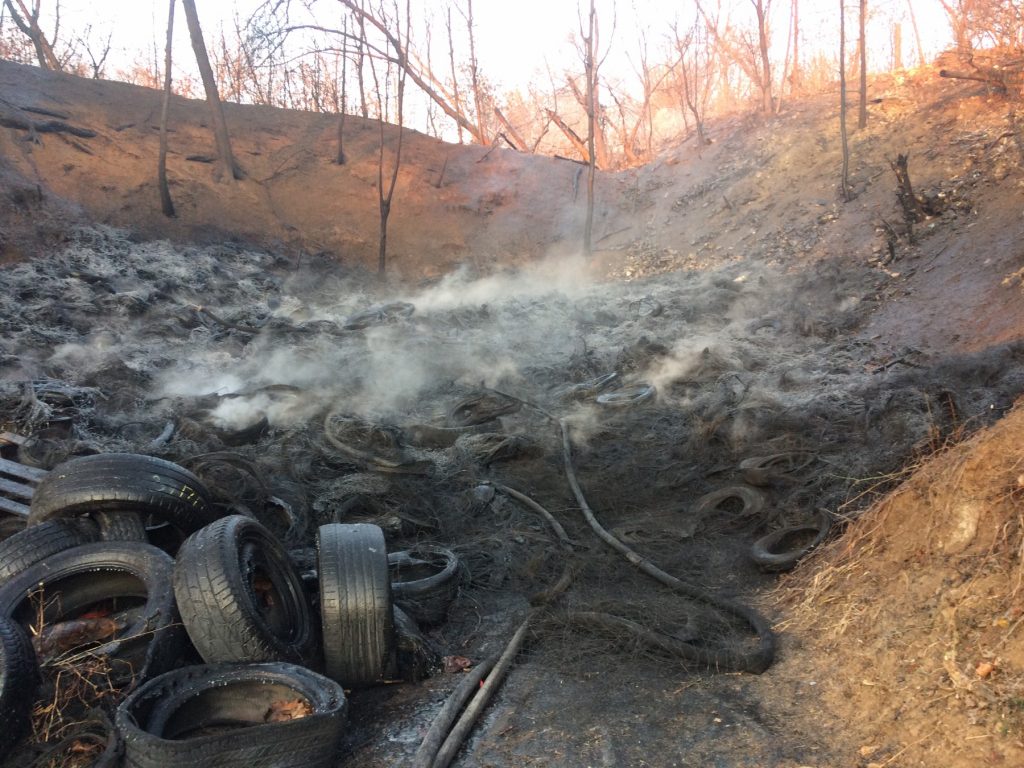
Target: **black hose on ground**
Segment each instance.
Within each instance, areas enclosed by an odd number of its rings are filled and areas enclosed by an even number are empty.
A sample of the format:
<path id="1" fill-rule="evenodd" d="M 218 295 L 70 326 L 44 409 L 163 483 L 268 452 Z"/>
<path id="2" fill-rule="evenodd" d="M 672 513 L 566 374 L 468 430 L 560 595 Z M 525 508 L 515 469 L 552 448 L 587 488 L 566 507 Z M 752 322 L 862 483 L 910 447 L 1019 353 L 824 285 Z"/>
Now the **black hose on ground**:
<path id="1" fill-rule="evenodd" d="M 717 669 L 743 671 L 760 674 L 773 663 L 775 651 L 775 638 L 768 621 L 752 609 L 729 599 L 717 596 L 695 585 L 683 581 L 662 570 L 652 562 L 633 550 L 602 527 L 586 500 L 573 468 L 568 422 L 564 418 L 559 421 L 562 434 L 564 462 L 569 484 L 585 518 L 599 538 L 622 555 L 638 569 L 678 593 L 741 619 L 753 629 L 758 639 L 758 649 L 748 652 L 725 649 L 711 649 L 685 643 L 673 644 L 673 653 Z M 623 620 L 612 623 L 622 624 Z"/>

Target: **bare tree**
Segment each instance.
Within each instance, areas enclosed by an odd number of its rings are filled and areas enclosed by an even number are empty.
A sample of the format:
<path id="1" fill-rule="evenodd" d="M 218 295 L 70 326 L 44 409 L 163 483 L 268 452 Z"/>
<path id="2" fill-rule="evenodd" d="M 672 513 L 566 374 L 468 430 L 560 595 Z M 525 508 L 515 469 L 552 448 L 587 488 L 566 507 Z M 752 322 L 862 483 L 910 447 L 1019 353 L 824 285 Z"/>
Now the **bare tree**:
<path id="1" fill-rule="evenodd" d="M 348 19 L 343 19 L 342 61 L 340 102 L 338 106 L 337 149 L 335 161 L 337 165 L 344 165 L 346 161 L 344 149 L 344 138 L 345 118 L 347 110 L 347 71 L 349 38 L 348 33 Z"/>
<path id="2" fill-rule="evenodd" d="M 907 0 L 907 6 L 916 42 L 918 58 L 918 65 L 922 68 L 925 64 L 925 60 L 921 37 L 912 0 Z"/>
<path id="3" fill-rule="evenodd" d="M 372 55 L 369 60 L 371 73 L 378 104 L 379 149 L 377 186 L 380 218 L 379 225 L 378 274 L 382 277 L 386 272 L 387 256 L 387 240 L 388 222 L 400 167 L 404 132 L 402 125 L 403 121 L 405 84 L 409 69 L 391 58 L 387 60 L 383 89 L 377 71 L 377 66 Z M 397 134 L 396 147 L 386 190 L 385 185 L 385 124 L 387 117 L 388 96 L 387 91 L 392 63 L 396 64 L 396 128 Z M 395 51 L 395 56 L 400 58 L 398 51 L 402 49 L 402 25 L 396 0 L 394 4 L 394 20 L 395 30 L 391 31 L 389 20 L 382 14 L 378 21 L 386 31 L 385 35 Z M 405 13 L 405 43 L 410 39 L 411 19 L 410 0 L 406 0 Z"/>
<path id="4" fill-rule="evenodd" d="M 846 70 L 845 0 L 839 0 L 840 14 L 839 64 L 840 80 L 840 133 L 842 149 L 842 167 L 840 183 L 840 193 L 843 200 L 848 202 L 852 199 L 849 181 L 849 150 L 846 121 L 847 117 Z"/>
<path id="5" fill-rule="evenodd" d="M 791 92 L 800 90 L 802 82 L 802 70 L 800 54 L 799 0 L 791 0 L 791 19 L 790 30 L 792 37 L 792 68 L 789 76 L 789 80 L 791 87 Z"/>
<path id="6" fill-rule="evenodd" d="M 756 28 L 752 34 L 749 30 L 735 31 L 727 22 L 722 22 L 717 14 L 712 16 L 707 9 L 707 0 L 695 0 L 696 6 L 719 52 L 737 65 L 760 92 L 761 96 L 760 108 L 763 113 L 770 114 L 774 108 L 771 62 L 769 54 L 770 44 L 768 21 L 772 0 L 749 0 L 755 12 Z"/>
<path id="7" fill-rule="evenodd" d="M 176 213 L 169 190 L 166 165 L 168 150 L 168 118 L 172 81 L 172 53 L 174 12 L 176 0 L 169 0 L 165 53 L 165 71 L 160 123 L 160 137 L 158 163 L 158 185 L 163 215 L 170 217 L 175 217 Z"/>
<path id="8" fill-rule="evenodd" d="M 586 92 L 588 169 L 586 214 L 583 238 L 583 253 L 589 256 L 592 252 L 592 243 L 594 208 L 594 196 L 597 161 L 595 147 L 595 139 L 598 131 L 597 112 L 597 89 L 599 73 L 599 64 L 596 57 L 598 46 L 598 19 L 595 6 L 595 0 L 590 0 L 586 32 L 580 19 L 580 34 L 583 45 Z"/>
<path id="9" fill-rule="evenodd" d="M 403 40 L 391 30 L 381 12 L 368 10 L 359 0 L 338 0 L 346 7 L 361 21 L 377 30 L 385 39 L 391 51 L 388 55 L 391 61 L 405 71 L 409 78 L 454 121 L 473 137 L 474 141 L 483 144 L 487 143 L 484 131 L 480 125 L 459 108 L 450 90 L 410 49 L 410 39 Z"/>
<path id="10" fill-rule="evenodd" d="M 107 59 L 111 50 L 112 30 L 109 31 L 106 40 L 98 47 L 94 50 L 91 38 L 92 26 L 88 25 L 83 34 L 78 39 L 79 44 L 83 47 L 90 61 L 90 69 L 92 79 L 100 79 L 104 77 L 104 71 Z"/>
<path id="11" fill-rule="evenodd" d="M 859 51 L 860 73 L 859 96 L 858 129 L 866 129 L 868 116 L 867 111 L 867 68 L 866 45 L 866 32 L 867 0 L 859 0 Z"/>
<path id="12" fill-rule="evenodd" d="M 237 180 L 244 178 L 244 174 L 233 156 L 225 117 L 217 86 L 203 37 L 194 0 L 182 0 L 191 42 L 206 94 L 208 104 L 210 109 L 218 155 L 226 177 Z"/>
<path id="13" fill-rule="evenodd" d="M 459 86 L 454 47 L 454 38 L 451 20 L 451 8 L 447 8 L 446 25 L 449 47 L 448 45 L 449 60 L 452 82 L 452 92 L 454 105 L 458 111 L 462 111 L 462 107 L 459 90 Z M 458 140 L 459 144 L 463 144 L 463 134 L 464 130 L 461 124 L 456 120 Z"/>
<path id="14" fill-rule="evenodd" d="M 487 129 L 485 113 L 483 105 L 483 98 L 475 42 L 475 31 L 473 15 L 473 0 L 466 0 L 467 8 L 464 17 L 466 22 L 470 56 L 468 65 L 477 121 L 480 131 L 481 143 L 491 143 Z"/>
<path id="15" fill-rule="evenodd" d="M 707 28 L 696 19 L 690 29 L 681 35 L 676 24 L 672 26 L 673 42 L 678 58 L 676 69 L 678 73 L 678 89 L 681 106 L 684 114 L 688 111 L 693 117 L 699 145 L 703 146 L 709 143 L 705 128 L 705 120 L 709 99 L 713 86 L 715 72 L 713 59 L 714 53 L 711 42 L 707 36 Z"/>
<path id="16" fill-rule="evenodd" d="M 762 112 L 769 114 L 774 111 L 772 88 L 772 72 L 769 54 L 768 15 L 770 10 L 771 0 L 750 0 L 754 8 L 757 24 L 758 45 L 761 71 L 759 86 L 762 92 Z"/>
<path id="17" fill-rule="evenodd" d="M 18 28 L 31 42 L 35 50 L 38 63 L 41 68 L 59 71 L 63 68 L 39 23 L 39 18 L 42 4 L 40 0 L 33 0 L 32 7 L 28 8 L 23 0 L 3 0 L 12 20 Z M 56 11 L 59 19 L 59 0 L 57 1 Z"/>

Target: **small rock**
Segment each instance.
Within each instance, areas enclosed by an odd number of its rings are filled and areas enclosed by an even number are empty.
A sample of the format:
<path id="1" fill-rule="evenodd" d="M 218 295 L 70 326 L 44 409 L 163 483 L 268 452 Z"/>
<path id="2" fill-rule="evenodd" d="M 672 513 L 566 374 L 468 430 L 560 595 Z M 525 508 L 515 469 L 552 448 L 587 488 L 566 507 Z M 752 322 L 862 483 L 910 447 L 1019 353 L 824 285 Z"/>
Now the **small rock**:
<path id="1" fill-rule="evenodd" d="M 975 672 L 978 677 L 985 679 L 989 677 L 995 669 L 995 665 L 991 662 L 987 661 L 983 661 L 978 664 L 975 669 Z"/>

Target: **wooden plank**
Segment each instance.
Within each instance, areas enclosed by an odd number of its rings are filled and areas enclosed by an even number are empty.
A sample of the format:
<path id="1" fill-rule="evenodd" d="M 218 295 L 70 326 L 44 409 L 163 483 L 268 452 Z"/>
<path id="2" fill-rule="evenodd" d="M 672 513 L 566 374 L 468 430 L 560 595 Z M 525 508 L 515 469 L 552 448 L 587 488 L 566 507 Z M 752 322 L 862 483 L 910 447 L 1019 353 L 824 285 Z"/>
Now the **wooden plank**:
<path id="1" fill-rule="evenodd" d="M 28 506 L 25 505 L 0 496 L 0 511 L 27 518 L 30 510 Z"/>
<path id="2" fill-rule="evenodd" d="M 37 482 L 47 475 L 47 471 L 39 468 L 31 467 L 14 462 L 6 459 L 0 458 L 0 475 L 6 475 L 26 480 L 32 482 Z"/>
<path id="3" fill-rule="evenodd" d="M 34 491 L 33 487 L 29 485 L 15 482 L 4 478 L 0 478 L 0 493 L 9 497 L 27 499 L 31 499 Z"/>
<path id="4" fill-rule="evenodd" d="M 16 445 L 20 445 L 24 443 L 26 439 L 24 436 L 8 431 L 0 432 L 0 443 L 7 443 Z"/>

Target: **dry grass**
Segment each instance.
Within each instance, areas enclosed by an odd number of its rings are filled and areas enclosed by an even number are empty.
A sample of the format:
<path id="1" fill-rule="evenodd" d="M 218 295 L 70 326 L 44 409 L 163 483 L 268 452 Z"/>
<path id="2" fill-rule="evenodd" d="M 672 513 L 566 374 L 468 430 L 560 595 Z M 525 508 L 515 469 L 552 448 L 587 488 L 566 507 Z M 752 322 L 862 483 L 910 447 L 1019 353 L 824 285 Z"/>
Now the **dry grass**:
<path id="1" fill-rule="evenodd" d="M 887 758 L 926 765 L 954 734 L 970 733 L 980 743 L 989 738 L 1009 755 L 1024 749 L 1024 479 L 1016 449 L 1024 435 L 1024 412 L 1016 410 L 992 428 L 959 443 L 957 429 L 927 445 L 912 465 L 890 477 L 872 479 L 873 484 L 900 484 L 853 519 L 841 537 L 818 551 L 780 584 L 773 599 L 785 616 L 776 627 L 798 637 L 808 656 L 843 654 L 843 682 L 836 685 L 832 705 L 845 714 L 853 733 L 859 723 L 866 738 L 888 715 L 899 720 L 901 731 L 918 734 Z"/>

